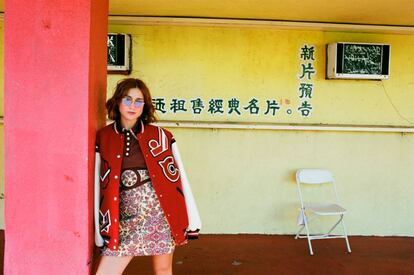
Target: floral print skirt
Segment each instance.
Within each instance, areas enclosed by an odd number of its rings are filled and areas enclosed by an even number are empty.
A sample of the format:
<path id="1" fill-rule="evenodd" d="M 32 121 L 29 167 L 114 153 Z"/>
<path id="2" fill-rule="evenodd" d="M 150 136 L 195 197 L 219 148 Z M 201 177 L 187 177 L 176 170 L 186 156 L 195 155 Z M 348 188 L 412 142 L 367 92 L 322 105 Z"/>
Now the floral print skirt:
<path id="1" fill-rule="evenodd" d="M 152 184 L 150 181 L 135 188 L 120 191 L 120 224 L 119 247 L 117 251 L 112 250 L 107 247 L 102 248 L 101 256 L 145 256 L 167 254 L 174 252 L 175 244 L 170 229 Z"/>

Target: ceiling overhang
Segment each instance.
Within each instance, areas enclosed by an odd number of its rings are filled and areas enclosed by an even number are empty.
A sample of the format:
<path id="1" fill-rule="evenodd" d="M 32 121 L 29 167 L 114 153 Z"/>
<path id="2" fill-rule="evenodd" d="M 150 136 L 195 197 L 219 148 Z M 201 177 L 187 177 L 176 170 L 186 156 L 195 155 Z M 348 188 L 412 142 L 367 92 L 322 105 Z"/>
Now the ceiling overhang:
<path id="1" fill-rule="evenodd" d="M 333 0 L 329 1 L 323 0 L 302 1 L 294 0 L 235 0 L 231 1 L 215 0 L 176 0 L 172 1 L 160 0 L 109 0 L 109 14 L 113 16 L 158 17 L 170 18 L 211 19 L 220 19 L 254 21 L 268 21 L 304 23 L 342 24 L 392 26 L 414 28 L 414 0 L 396 0 L 392 1 L 386 0 Z M 0 12 L 4 10 L 4 0 L 0 0 Z"/>

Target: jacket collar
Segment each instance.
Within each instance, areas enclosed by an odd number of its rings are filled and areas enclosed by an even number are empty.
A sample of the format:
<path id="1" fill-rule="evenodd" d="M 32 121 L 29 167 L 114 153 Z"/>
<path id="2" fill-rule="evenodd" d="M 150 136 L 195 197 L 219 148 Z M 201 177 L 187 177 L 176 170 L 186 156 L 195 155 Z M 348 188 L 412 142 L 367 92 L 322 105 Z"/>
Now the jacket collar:
<path id="1" fill-rule="evenodd" d="M 144 127 L 145 129 L 144 123 L 139 119 L 131 129 L 129 129 L 129 131 L 131 131 L 134 136 L 138 135 L 140 133 L 141 135 L 144 131 Z M 117 134 L 123 133 L 128 130 L 121 125 L 120 121 L 116 120 L 113 125 L 114 129 Z"/>

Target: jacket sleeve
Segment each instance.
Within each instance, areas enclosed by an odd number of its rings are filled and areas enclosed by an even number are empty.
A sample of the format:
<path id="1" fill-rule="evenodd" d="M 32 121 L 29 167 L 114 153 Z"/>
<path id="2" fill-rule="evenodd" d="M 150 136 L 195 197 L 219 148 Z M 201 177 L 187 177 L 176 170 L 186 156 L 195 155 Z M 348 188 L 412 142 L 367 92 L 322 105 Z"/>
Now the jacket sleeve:
<path id="1" fill-rule="evenodd" d="M 198 238 L 198 233 L 201 228 L 201 220 L 199 214 L 198 209 L 193 196 L 183 164 L 180 155 L 177 144 L 174 140 L 171 146 L 174 158 L 178 167 L 180 173 L 181 181 L 182 186 L 186 204 L 187 212 L 189 223 L 187 233 L 188 238 Z"/>
<path id="2" fill-rule="evenodd" d="M 94 181 L 94 220 L 95 238 L 95 242 L 96 246 L 101 247 L 104 245 L 104 241 L 101 235 L 100 234 L 99 217 L 100 203 L 100 167 L 101 161 L 98 141 L 95 147 L 95 160 Z"/>

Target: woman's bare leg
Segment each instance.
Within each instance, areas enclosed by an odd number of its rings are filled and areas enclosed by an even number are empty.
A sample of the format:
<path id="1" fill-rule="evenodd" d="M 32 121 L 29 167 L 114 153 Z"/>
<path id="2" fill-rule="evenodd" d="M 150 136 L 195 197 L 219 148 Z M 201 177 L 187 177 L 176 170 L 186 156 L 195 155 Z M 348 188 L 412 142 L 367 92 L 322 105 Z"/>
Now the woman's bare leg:
<path id="1" fill-rule="evenodd" d="M 155 275 L 172 275 L 172 267 L 173 253 L 169 253 L 171 254 L 156 255 L 152 257 L 153 268 L 154 272 Z"/>
<path id="2" fill-rule="evenodd" d="M 130 261 L 132 260 L 133 256 L 124 256 L 120 257 L 112 256 L 102 256 L 100 261 L 96 275 L 121 275 Z"/>

